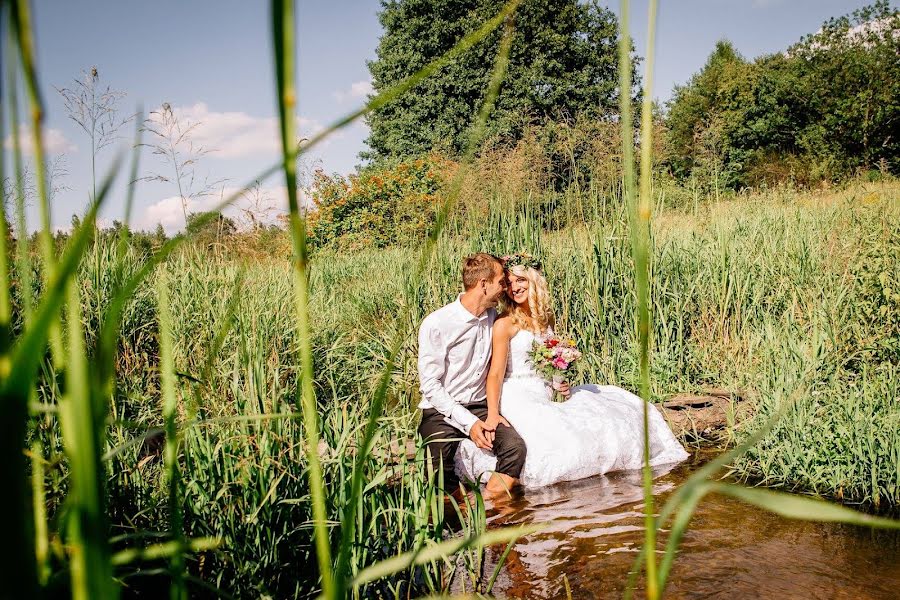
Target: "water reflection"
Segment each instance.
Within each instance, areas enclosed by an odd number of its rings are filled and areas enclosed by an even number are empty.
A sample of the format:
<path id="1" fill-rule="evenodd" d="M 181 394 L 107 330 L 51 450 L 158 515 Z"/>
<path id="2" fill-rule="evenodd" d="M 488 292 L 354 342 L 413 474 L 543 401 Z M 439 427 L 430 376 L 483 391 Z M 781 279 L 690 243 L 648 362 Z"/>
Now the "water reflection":
<path id="1" fill-rule="evenodd" d="M 790 521 L 724 497 L 710 496 L 701 504 L 682 543 L 681 551 L 670 576 L 666 598 L 900 598 L 900 534 L 839 525 Z M 545 522 L 545 529 L 519 541 L 509 555 L 494 591 L 499 598 L 565 598 L 563 574 L 568 578 L 574 598 L 621 598 L 629 569 L 642 542 L 643 528 L 642 478 L 639 471 L 612 474 L 529 491 L 505 505 L 492 509 L 488 514 L 490 526 Z M 695 469 L 697 464 L 655 469 L 654 489 L 658 502 L 664 502 L 668 494 Z M 496 560 L 499 549 L 489 560 Z"/>

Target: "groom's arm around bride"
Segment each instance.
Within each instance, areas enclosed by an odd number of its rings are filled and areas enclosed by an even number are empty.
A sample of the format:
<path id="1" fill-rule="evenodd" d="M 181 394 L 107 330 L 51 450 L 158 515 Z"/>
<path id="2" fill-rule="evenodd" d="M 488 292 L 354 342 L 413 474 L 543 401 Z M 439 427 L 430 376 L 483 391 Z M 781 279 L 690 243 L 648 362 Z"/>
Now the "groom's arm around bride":
<path id="1" fill-rule="evenodd" d="M 428 315 L 420 325 L 418 363 L 422 400 L 419 406 L 423 412 L 419 432 L 427 443 L 435 473 L 443 472 L 445 491 L 452 492 L 458 490 L 459 482 L 454 470 L 454 458 L 461 433 L 471 438 L 480 448 L 493 451 L 498 459 L 497 472 L 488 485 L 488 492 L 502 492 L 517 482 L 525 461 L 525 444 L 515 430 L 505 424 L 487 425 L 486 379 L 491 355 L 491 331 L 496 315 L 495 307 L 505 288 L 504 271 L 498 259 L 488 254 L 480 253 L 464 258 L 462 273 L 465 291 L 453 302 Z"/>

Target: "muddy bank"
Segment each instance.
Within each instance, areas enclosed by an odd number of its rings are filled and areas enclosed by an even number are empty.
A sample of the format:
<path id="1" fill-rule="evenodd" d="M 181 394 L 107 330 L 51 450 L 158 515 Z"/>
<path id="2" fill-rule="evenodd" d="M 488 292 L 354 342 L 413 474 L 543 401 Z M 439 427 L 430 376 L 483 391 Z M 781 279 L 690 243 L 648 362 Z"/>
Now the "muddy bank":
<path id="1" fill-rule="evenodd" d="M 702 446 L 720 444 L 729 438 L 728 428 L 752 416 L 750 405 L 746 400 L 747 394 L 743 392 L 737 392 L 721 389 L 707 389 L 697 394 L 679 394 L 656 406 L 668 422 L 675 433 L 682 441 Z"/>

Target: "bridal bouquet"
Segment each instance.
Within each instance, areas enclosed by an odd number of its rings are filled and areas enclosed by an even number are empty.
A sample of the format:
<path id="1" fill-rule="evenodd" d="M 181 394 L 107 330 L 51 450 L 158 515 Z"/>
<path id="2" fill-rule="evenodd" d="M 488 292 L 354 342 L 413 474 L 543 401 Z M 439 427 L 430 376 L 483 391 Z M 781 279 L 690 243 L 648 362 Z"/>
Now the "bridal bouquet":
<path id="1" fill-rule="evenodd" d="M 530 355 L 535 371 L 551 382 L 554 389 L 558 390 L 563 382 L 567 379 L 566 374 L 573 365 L 582 355 L 577 349 L 573 340 L 559 336 L 554 333 L 546 336 L 535 339 Z"/>

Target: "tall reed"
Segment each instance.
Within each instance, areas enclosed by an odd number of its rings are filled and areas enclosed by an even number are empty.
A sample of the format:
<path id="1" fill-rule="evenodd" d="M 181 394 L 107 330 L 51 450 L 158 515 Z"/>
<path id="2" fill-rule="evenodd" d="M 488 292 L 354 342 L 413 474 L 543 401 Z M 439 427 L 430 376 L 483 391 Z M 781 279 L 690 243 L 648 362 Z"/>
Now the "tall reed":
<path id="1" fill-rule="evenodd" d="M 643 436 L 644 460 L 643 473 L 645 528 L 644 554 L 646 558 L 647 598 L 656 600 L 660 593 L 657 585 L 655 552 L 648 550 L 656 547 L 656 527 L 649 453 L 650 453 L 648 403 L 650 399 L 650 324 L 649 286 L 650 266 L 649 262 L 650 244 L 650 171 L 652 140 L 652 81 L 654 57 L 653 47 L 657 6 L 656 0 L 650 1 L 645 83 L 643 94 L 643 111 L 641 123 L 641 152 L 640 193 L 636 198 L 634 188 L 634 160 L 631 101 L 632 88 L 631 73 L 631 38 L 629 34 L 629 1 L 622 0 L 620 14 L 619 56 L 620 120 L 622 126 L 624 195 L 629 211 L 630 235 L 635 273 L 634 280 L 637 298 L 635 321 L 638 333 L 640 376 L 640 395 L 645 401 L 643 407 Z"/>

